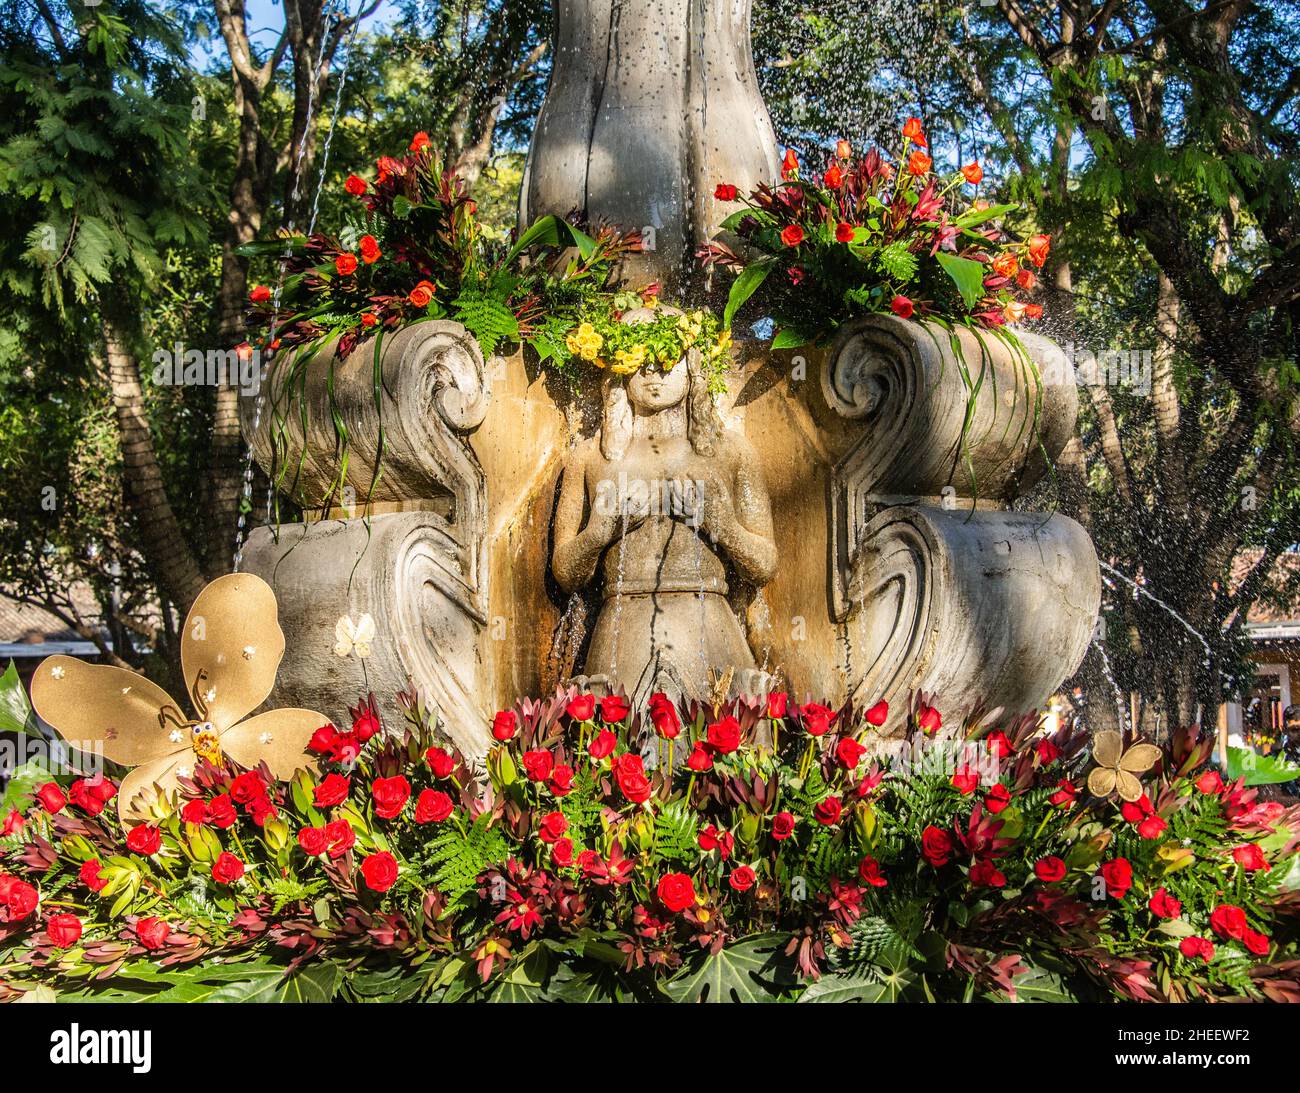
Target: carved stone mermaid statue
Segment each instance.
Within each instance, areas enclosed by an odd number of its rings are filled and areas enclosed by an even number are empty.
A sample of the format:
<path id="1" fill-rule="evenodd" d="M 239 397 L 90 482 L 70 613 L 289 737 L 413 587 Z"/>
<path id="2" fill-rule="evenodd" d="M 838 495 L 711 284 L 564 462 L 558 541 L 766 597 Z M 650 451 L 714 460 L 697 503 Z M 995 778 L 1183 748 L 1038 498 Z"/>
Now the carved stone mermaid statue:
<path id="1" fill-rule="evenodd" d="M 667 370 L 646 365 L 626 378 L 611 374 L 605 386 L 601 433 L 579 445 L 566 462 L 554 527 L 553 573 L 567 593 L 586 586 L 600 572 L 602 600 L 586 657 L 585 673 L 623 684 L 629 695 L 644 696 L 655 690 L 703 697 L 711 691 L 710 670 L 754 668 L 754 658 L 728 597 L 730 577 L 756 588 L 771 580 L 776 562 L 769 497 L 752 448 L 739 434 L 723 428 L 714 411 L 697 351 L 689 350 L 685 359 Z M 653 313 L 641 309 L 624 315 L 624 322 L 647 321 Z"/>

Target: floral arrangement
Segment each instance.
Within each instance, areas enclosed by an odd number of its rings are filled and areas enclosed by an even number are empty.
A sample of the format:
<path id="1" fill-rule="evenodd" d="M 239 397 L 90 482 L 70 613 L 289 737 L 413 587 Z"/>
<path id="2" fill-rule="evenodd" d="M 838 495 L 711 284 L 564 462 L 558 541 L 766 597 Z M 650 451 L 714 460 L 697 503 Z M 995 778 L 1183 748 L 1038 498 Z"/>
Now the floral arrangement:
<path id="1" fill-rule="evenodd" d="M 226 756 L 201 764 L 141 822 L 118 822 L 111 777 L 48 779 L 4 819 L 0 855 L 0 998 L 40 989 L 70 998 L 451 1000 L 476 998 L 701 1000 L 1258 999 L 1300 1001 L 1297 907 L 1300 808 L 1269 802 L 1205 766 L 1212 745 L 1194 729 L 1178 733 L 1165 751 L 1100 734 L 1094 743 L 1068 725 L 1046 735 L 1035 718 L 949 726 L 923 697 L 901 718 L 880 702 L 866 710 L 792 701 L 786 694 L 680 706 L 657 694 L 639 711 L 623 698 L 566 691 L 495 714 L 486 763 L 476 768 L 439 738 L 437 723 L 413 693 L 399 696 L 400 724 L 386 725 L 372 697 L 355 709 L 349 727 L 321 726 L 309 744 L 321 770 L 277 782 L 266 769 L 238 769 Z"/>
<path id="2" fill-rule="evenodd" d="M 910 118 L 902 128 L 903 147 L 895 162 L 876 148 L 857 158 L 849 142 L 841 139 L 822 174 L 805 179 L 794 150 L 786 151 L 778 186 L 761 185 L 748 195 L 739 195 L 735 186 L 720 182 L 714 195 L 718 201 L 739 201 L 742 207 L 720 225 L 742 243 L 738 251 L 720 240 L 701 250 L 703 261 L 736 270 L 724 318 L 727 328 L 737 311 L 758 292 L 759 313 L 770 316 L 777 327 L 774 348 L 792 347 L 824 338 L 847 319 L 878 312 L 967 324 L 994 330 L 1042 315 L 1042 306 L 1022 297 L 1035 286 L 1051 244 L 1044 234 L 1016 241 L 994 223 L 1016 206 L 969 198 L 966 186 L 978 186 L 984 174 L 975 161 L 946 178 L 936 175 L 920 119 Z"/>
<path id="3" fill-rule="evenodd" d="M 422 319 L 452 318 L 472 331 L 487 357 L 506 344 L 528 344 L 550 366 L 563 369 L 577 359 L 627 375 L 646 361 L 672 365 L 690 347 L 699 346 L 714 363 L 720 358 L 716 318 L 699 311 L 680 321 L 667 312 L 632 337 L 616 329 L 620 313 L 634 307 L 657 307 L 657 285 L 636 293 L 618 290 L 614 269 L 621 257 L 640 249 L 640 234 L 603 227 L 590 236 L 575 224 L 549 215 L 538 220 L 507 248 L 485 238 L 464 182 L 442 166 L 425 133 L 418 133 L 405 156 L 379 158 L 373 180 L 352 174 L 344 184 L 361 213 L 337 235 L 316 234 L 250 244 L 242 254 L 282 259 L 284 272 L 278 288 L 256 283 L 250 293 L 251 323 L 265 334 L 264 349 L 276 351 L 338 338 L 338 356 L 347 357 L 362 339 L 373 335 L 378 350 L 383 333 Z M 615 350 L 603 355 L 586 350 L 596 329 Z"/>

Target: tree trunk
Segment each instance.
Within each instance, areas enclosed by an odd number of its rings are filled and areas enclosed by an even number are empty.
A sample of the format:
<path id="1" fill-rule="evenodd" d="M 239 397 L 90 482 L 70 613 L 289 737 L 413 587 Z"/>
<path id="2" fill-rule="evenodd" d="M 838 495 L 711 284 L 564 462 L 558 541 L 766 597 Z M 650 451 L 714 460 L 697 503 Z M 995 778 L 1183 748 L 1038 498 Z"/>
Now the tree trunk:
<path id="1" fill-rule="evenodd" d="M 140 548 L 161 587 L 182 610 L 187 610 L 205 583 L 197 562 L 187 544 L 165 492 L 146 413 L 138 363 L 128 348 L 124 333 L 112 318 L 104 316 L 101 321 L 107 364 L 106 370 L 117 423 L 127 492 L 134 510 L 140 534 Z"/>

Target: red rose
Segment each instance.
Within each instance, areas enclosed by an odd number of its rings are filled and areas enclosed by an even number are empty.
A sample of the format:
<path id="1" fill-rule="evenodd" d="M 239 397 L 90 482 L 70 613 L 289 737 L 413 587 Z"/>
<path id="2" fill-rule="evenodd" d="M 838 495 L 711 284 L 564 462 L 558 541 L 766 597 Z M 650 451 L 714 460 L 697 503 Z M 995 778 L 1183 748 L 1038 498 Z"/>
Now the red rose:
<path id="1" fill-rule="evenodd" d="M 444 821 L 452 814 L 454 806 L 452 799 L 449 795 L 441 791 L 430 789 L 424 789 L 417 799 L 415 810 L 415 822 L 419 824 Z"/>
<path id="2" fill-rule="evenodd" d="M 428 306 L 436 293 L 436 286 L 428 280 L 420 280 L 408 294 L 407 300 L 416 308 L 424 308 Z"/>
<path id="3" fill-rule="evenodd" d="M 307 750 L 317 754 L 325 754 L 333 749 L 335 739 L 338 734 L 332 724 L 326 724 L 319 727 L 314 733 L 307 746 Z"/>
<path id="4" fill-rule="evenodd" d="M 839 821 L 842 811 L 842 805 L 840 799 L 834 796 L 828 796 L 815 806 L 813 812 L 814 818 L 820 823 L 826 826 L 833 825 Z"/>
<path id="5" fill-rule="evenodd" d="M 714 195 L 715 199 L 721 201 L 732 201 L 736 200 L 737 194 L 737 188 L 733 185 L 720 183 L 716 186 Z"/>
<path id="6" fill-rule="evenodd" d="M 815 736 L 821 736 L 828 732 L 832 722 L 836 719 L 836 714 L 827 707 L 814 703 L 808 703 L 799 708 L 804 727 L 809 734 Z"/>
<path id="7" fill-rule="evenodd" d="M 674 739 L 679 735 L 681 726 L 680 719 L 675 705 L 665 694 L 657 693 L 651 696 L 649 703 L 649 711 L 651 720 L 658 735 L 665 739 Z"/>
<path id="8" fill-rule="evenodd" d="M 365 858 L 361 864 L 361 871 L 368 888 L 379 893 L 387 892 L 395 883 L 398 875 L 398 865 L 393 855 L 386 851 L 380 851 Z"/>
<path id="9" fill-rule="evenodd" d="M 324 830 L 329 843 L 328 853 L 331 859 L 340 858 L 354 846 L 356 841 L 355 831 L 346 820 L 340 819 L 326 824 Z"/>
<path id="10" fill-rule="evenodd" d="M 1078 796 L 1078 788 L 1068 779 L 1061 779 L 1057 784 L 1057 790 L 1049 798 L 1050 803 L 1057 806 L 1070 806 Z"/>
<path id="11" fill-rule="evenodd" d="M 826 188 L 834 190 L 840 188 L 843 182 L 843 174 L 838 164 L 832 164 L 825 172 L 823 178 L 823 184 Z"/>
<path id="12" fill-rule="evenodd" d="M 787 811 L 783 811 L 776 814 L 773 820 L 772 831 L 773 838 L 777 840 L 784 840 L 792 834 L 795 824 L 795 817 Z"/>
<path id="13" fill-rule="evenodd" d="M 48 782 L 41 786 L 34 795 L 36 799 L 47 813 L 56 814 L 66 807 L 68 800 L 62 789 L 55 782 Z"/>
<path id="14" fill-rule="evenodd" d="M 686 764 L 689 769 L 696 772 L 704 772 L 712 769 L 714 763 L 711 751 L 708 745 L 703 742 L 696 741 L 691 755 L 688 759 Z"/>
<path id="15" fill-rule="evenodd" d="M 231 797 L 227 794 L 221 794 L 211 800 L 208 804 L 208 822 L 219 829 L 225 830 L 233 826 L 237 819 L 237 815 Z"/>
<path id="16" fill-rule="evenodd" d="M 796 154 L 793 149 L 787 148 L 783 158 L 781 172 L 783 179 L 789 178 L 791 174 L 798 170 L 798 159 Z"/>
<path id="17" fill-rule="evenodd" d="M 81 920 L 74 914 L 62 913 L 51 916 L 46 925 L 46 933 L 51 944 L 56 947 L 65 949 L 75 945 L 82 935 L 83 927 Z"/>
<path id="18" fill-rule="evenodd" d="M 1167 889 L 1162 886 L 1154 892 L 1148 902 L 1148 906 L 1152 913 L 1162 918 L 1173 919 L 1180 915 L 1182 908 L 1181 902 L 1169 894 Z"/>
<path id="19" fill-rule="evenodd" d="M 425 754 L 425 758 L 435 778 L 444 779 L 450 776 L 455 766 L 455 761 L 449 752 L 437 747 L 430 747 Z"/>
<path id="20" fill-rule="evenodd" d="M 943 830 L 934 825 L 928 825 L 922 833 L 922 853 L 928 863 L 937 868 L 946 864 L 952 851 L 952 841 L 949 835 Z"/>
<path id="21" fill-rule="evenodd" d="M 938 710 L 932 706 L 922 705 L 917 712 L 917 725 L 925 733 L 929 735 L 936 733 L 941 726 L 942 720 Z"/>
<path id="22" fill-rule="evenodd" d="M 931 157 L 919 150 L 914 150 L 909 156 L 907 162 L 907 172 L 918 177 L 928 173 L 932 165 Z"/>
<path id="23" fill-rule="evenodd" d="M 887 702 L 882 700 L 875 704 L 866 711 L 865 718 L 868 723 L 875 727 L 879 727 L 884 724 L 888 716 L 889 707 Z"/>
<path id="24" fill-rule="evenodd" d="M 720 754 L 730 754 L 740 747 L 741 731 L 739 723 L 733 716 L 729 716 L 720 721 L 709 725 L 706 734 L 708 744 Z"/>
<path id="25" fill-rule="evenodd" d="M 541 749 L 526 751 L 522 757 L 522 763 L 527 777 L 531 780 L 540 782 L 549 779 L 554 768 L 554 755 L 548 750 Z"/>
<path id="26" fill-rule="evenodd" d="M 361 322 L 363 326 L 368 328 L 376 325 L 378 321 L 377 317 L 371 312 L 364 312 L 361 317 Z"/>
<path id="27" fill-rule="evenodd" d="M 359 242 L 359 246 L 362 260 L 367 264 L 373 264 L 382 254 L 377 241 L 372 235 L 367 234 L 362 236 Z"/>
<path id="28" fill-rule="evenodd" d="M 639 804 L 645 802 L 651 796 L 651 786 L 639 763 L 635 764 L 621 764 L 616 771 L 616 779 L 621 791 L 627 799 L 633 803 Z"/>
<path id="29" fill-rule="evenodd" d="M 19 921 L 33 912 L 39 903 L 39 892 L 34 886 L 15 877 L 0 876 L 0 902 L 4 903 L 10 914 L 11 921 Z"/>
<path id="30" fill-rule="evenodd" d="M 876 887 L 885 887 L 888 882 L 881 872 L 881 868 L 878 861 L 872 857 L 866 856 L 860 861 L 858 871 L 860 879 L 866 884 Z"/>
<path id="31" fill-rule="evenodd" d="M 914 307 L 913 303 L 910 298 L 900 294 L 894 296 L 891 301 L 890 306 L 893 313 L 898 316 L 905 319 L 909 318 L 913 315 Z"/>
<path id="32" fill-rule="evenodd" d="M 99 859 L 90 859 L 81 866 L 79 873 L 80 880 L 93 892 L 99 892 L 107 885 L 108 880 L 100 875 L 101 865 Z"/>
<path id="33" fill-rule="evenodd" d="M 339 276 L 348 276 L 356 271 L 358 264 L 358 260 L 355 255 L 348 253 L 338 255 L 335 262 L 336 270 Z"/>
<path id="34" fill-rule="evenodd" d="M 275 819 L 278 815 L 278 810 L 268 797 L 262 797 L 251 802 L 248 808 L 249 816 L 258 827 L 263 827 L 268 820 Z"/>
<path id="35" fill-rule="evenodd" d="M 694 903 L 696 898 L 693 882 L 689 875 L 682 873 L 669 873 L 661 879 L 657 887 L 658 898 L 667 910 L 673 913 L 678 913 Z"/>
<path id="36" fill-rule="evenodd" d="M 297 840 L 300 847 L 308 856 L 315 857 L 325 853 L 330 841 L 325 828 L 305 827 L 298 832 Z"/>
<path id="37" fill-rule="evenodd" d="M 780 237 L 783 243 L 787 246 L 792 248 L 797 246 L 804 240 L 804 231 L 801 226 L 792 223 L 781 230 Z"/>
<path id="38" fill-rule="evenodd" d="M 1041 318 L 1044 312 L 1042 305 L 1035 303 L 1027 303 L 1025 306 L 1025 315 L 1028 319 L 1035 320 Z"/>
<path id="39" fill-rule="evenodd" d="M 572 767 L 566 764 L 558 764 L 554 769 L 547 783 L 547 787 L 554 796 L 559 797 L 567 796 L 572 790 L 574 774 Z"/>
<path id="40" fill-rule="evenodd" d="M 575 721 L 590 721 L 594 715 L 596 704 L 595 696 L 589 694 L 580 694 L 569 701 L 566 707 L 566 714 Z"/>
<path id="41" fill-rule="evenodd" d="M 1214 958 L 1215 946 L 1208 939 L 1199 937 L 1187 937 L 1182 939 L 1179 945 L 1180 952 L 1189 959 L 1199 958 L 1207 964 Z"/>
<path id="42" fill-rule="evenodd" d="M 221 852 L 215 861 L 212 870 L 212 876 L 218 883 L 230 885 L 241 879 L 245 871 L 244 863 L 238 858 L 227 852 Z"/>
<path id="43" fill-rule="evenodd" d="M 1215 933 L 1224 938 L 1240 939 L 1248 928 L 1245 912 L 1239 907 L 1232 905 L 1220 905 L 1212 912 L 1210 920 L 1211 927 Z"/>
<path id="44" fill-rule="evenodd" d="M 354 720 L 352 726 L 352 733 L 363 743 L 368 742 L 381 728 L 381 724 L 377 714 L 367 705 Z"/>
<path id="45" fill-rule="evenodd" d="M 360 196 L 365 194 L 367 190 L 367 183 L 363 180 L 354 174 L 349 176 L 345 183 L 345 190 L 350 194 L 356 196 Z"/>
<path id="46" fill-rule="evenodd" d="M 702 828 L 699 833 L 697 839 L 699 847 L 707 853 L 718 849 L 721 860 L 727 860 L 734 845 L 734 837 L 731 833 L 719 831 L 715 825 L 709 824 Z"/>
<path id="47" fill-rule="evenodd" d="M 840 740 L 836 747 L 836 761 L 843 769 L 851 771 L 857 767 L 867 749 L 857 741 L 849 736 Z"/>
<path id="48" fill-rule="evenodd" d="M 1034 868 L 1035 876 L 1044 883 L 1055 883 L 1065 878 L 1067 871 L 1067 866 L 1063 859 L 1056 856 L 1049 856 L 1041 859 L 1035 863 Z"/>
<path id="49" fill-rule="evenodd" d="M 753 885 L 756 879 L 754 870 L 746 865 L 741 865 L 732 870 L 728 878 L 728 883 L 735 891 L 742 892 L 748 891 Z"/>
<path id="50" fill-rule="evenodd" d="M 249 293 L 250 301 L 256 303 L 264 302 L 270 299 L 272 295 L 270 288 L 264 285 L 255 285 Z"/>
<path id="51" fill-rule="evenodd" d="M 971 868 L 969 874 L 970 883 L 975 886 L 1000 888 L 1005 886 L 1007 882 L 1006 876 L 988 860 L 977 861 Z"/>
<path id="52" fill-rule="evenodd" d="M 1251 872 L 1259 870 L 1267 870 L 1271 868 L 1257 844 L 1250 843 L 1234 848 L 1232 855 L 1234 861 L 1246 871 Z"/>
<path id="53" fill-rule="evenodd" d="M 350 779 L 338 773 L 329 773 L 315 789 L 313 795 L 314 804 L 318 808 L 327 808 L 335 806 L 347 799 L 350 791 Z"/>
<path id="54" fill-rule="evenodd" d="M 1106 887 L 1107 894 L 1122 900 L 1132 885 L 1132 870 L 1131 865 L 1127 859 L 1120 857 L 1106 862 L 1100 868 L 1100 872 Z"/>
<path id="55" fill-rule="evenodd" d="M 1207 770 L 1197 779 L 1195 785 L 1202 794 L 1217 794 L 1223 792 L 1224 784 L 1220 775 L 1217 771 Z"/>
<path id="56" fill-rule="evenodd" d="M 181 818 L 186 824 L 201 825 L 206 821 L 208 811 L 206 802 L 198 797 L 187 802 L 181 810 Z"/>
<path id="57" fill-rule="evenodd" d="M 1060 758 L 1061 754 L 1060 748 L 1054 743 L 1047 739 L 1042 739 L 1036 744 L 1035 749 L 1040 766 L 1046 766 Z"/>
<path id="58" fill-rule="evenodd" d="M 1144 839 L 1156 839 L 1165 831 L 1168 825 L 1161 817 L 1152 814 L 1141 821 L 1137 828 L 1139 836 Z"/>
<path id="59" fill-rule="evenodd" d="M 171 930 L 170 926 L 164 921 L 156 917 L 149 917 L 137 921 L 135 928 L 137 936 L 142 946 L 149 950 L 157 950 L 163 947 Z"/>
<path id="60" fill-rule="evenodd" d="M 492 735 L 495 740 L 502 742 L 510 740 L 516 734 L 518 721 L 517 716 L 513 711 L 498 711 L 494 717 L 492 728 Z"/>
<path id="61" fill-rule="evenodd" d="M 1007 786 L 999 783 L 991 787 L 984 799 L 984 805 L 990 813 L 997 814 L 1007 808 L 1011 800 L 1010 792 Z"/>
<path id="62" fill-rule="evenodd" d="M 923 132 L 921 119 L 915 117 L 909 117 L 906 121 L 902 129 L 903 134 L 910 141 L 922 147 L 927 147 L 927 141 Z"/>
<path id="63" fill-rule="evenodd" d="M 568 831 L 568 822 L 562 812 L 553 811 L 542 818 L 539 828 L 539 836 L 543 842 L 554 843 Z"/>
<path id="64" fill-rule="evenodd" d="M 973 162 L 961 168 L 961 172 L 966 182 L 973 185 L 979 183 L 983 177 L 983 171 L 981 166 L 977 162 Z"/>
<path id="65" fill-rule="evenodd" d="M 0 837 L 7 837 L 21 830 L 25 823 L 23 816 L 16 809 L 11 808 L 3 823 L 0 827 Z"/>
<path id="66" fill-rule="evenodd" d="M 1251 929 L 1245 929 L 1241 939 L 1246 949 L 1253 954 L 1260 956 L 1267 955 L 1270 945 L 1268 937 L 1262 933 Z"/>
<path id="67" fill-rule="evenodd" d="M 1036 267 L 1041 268 L 1044 264 L 1050 249 L 1050 238 L 1046 235 L 1039 234 L 1031 237 L 1027 245 L 1027 252 L 1030 259 Z"/>
<path id="68" fill-rule="evenodd" d="M 626 700 L 622 695 L 609 695 L 600 699 L 601 718 L 607 723 L 611 724 L 621 722 L 627 715 L 630 709 Z"/>
<path id="69" fill-rule="evenodd" d="M 558 867 L 569 867 L 573 862 L 573 844 L 571 839 L 564 837 L 556 840 L 552 847 L 551 858 L 553 864 Z"/>
<path id="70" fill-rule="evenodd" d="M 990 754 L 999 759 L 1007 758 L 1014 754 L 1015 750 L 1005 732 L 997 730 L 985 736 L 984 742 Z"/>
<path id="71" fill-rule="evenodd" d="M 773 719 L 783 719 L 786 715 L 788 704 L 788 696 L 784 691 L 767 695 L 767 717 Z"/>
<path id="72" fill-rule="evenodd" d="M 150 856 L 158 852 L 161 846 L 161 837 L 158 828 L 152 825 L 142 824 L 131 829 L 126 836 L 126 844 L 130 850 L 143 856 Z"/>
<path id="73" fill-rule="evenodd" d="M 420 131 L 415 134 L 410 143 L 409 150 L 415 152 L 427 147 L 431 144 L 431 140 L 426 131 Z"/>
<path id="74" fill-rule="evenodd" d="M 964 795 L 972 794 L 979 787 L 979 773 L 968 766 L 964 766 L 955 771 L 951 779 L 951 784 Z"/>
<path id="75" fill-rule="evenodd" d="M 249 771 L 235 777 L 231 783 L 229 790 L 230 797 L 237 804 L 245 806 L 257 799 L 266 795 L 268 789 L 257 771 Z"/>
<path id="76" fill-rule="evenodd" d="M 404 776 L 398 775 L 393 777 L 375 779 L 372 785 L 372 796 L 375 806 L 376 815 L 385 819 L 393 819 L 401 813 L 411 793 L 409 782 Z"/>
<path id="77" fill-rule="evenodd" d="M 851 224 L 845 223 L 839 223 L 836 228 L 835 235 L 837 242 L 844 243 L 852 242 L 854 238 L 855 230 Z"/>
<path id="78" fill-rule="evenodd" d="M 592 759 L 597 760 L 604 759 L 612 753 L 617 744 L 617 737 L 613 732 L 607 729 L 602 729 L 588 746 L 588 752 Z"/>

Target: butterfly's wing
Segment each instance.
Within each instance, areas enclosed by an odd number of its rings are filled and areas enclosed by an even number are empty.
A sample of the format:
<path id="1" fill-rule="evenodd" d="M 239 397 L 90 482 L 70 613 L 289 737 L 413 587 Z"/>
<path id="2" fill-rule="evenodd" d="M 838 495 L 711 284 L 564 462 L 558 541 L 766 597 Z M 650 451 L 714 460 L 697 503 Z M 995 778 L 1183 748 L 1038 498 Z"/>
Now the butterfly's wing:
<path id="1" fill-rule="evenodd" d="M 1122 738 L 1119 732 L 1111 730 L 1106 730 L 1094 734 L 1092 741 L 1092 752 L 1095 762 L 1100 766 L 1113 768 L 1118 767 L 1122 752 Z"/>
<path id="2" fill-rule="evenodd" d="M 1089 774 L 1087 784 L 1090 792 L 1098 797 L 1105 797 L 1111 794 L 1115 789 L 1117 771 L 1110 767 L 1096 767 Z"/>
<path id="3" fill-rule="evenodd" d="M 315 711 L 298 708 L 282 708 L 265 712 L 240 722 L 221 734 L 220 745 L 223 751 L 242 767 L 253 768 L 264 761 L 276 779 L 287 780 L 299 769 L 317 770 L 316 762 L 305 749 L 316 730 L 330 723 L 330 719 Z"/>
<path id="4" fill-rule="evenodd" d="M 169 795 L 178 788 L 177 778 L 184 769 L 187 773 L 192 770 L 197 761 L 191 749 L 187 747 L 182 751 L 143 763 L 130 772 L 123 780 L 118 790 L 117 801 L 119 816 L 125 828 L 143 822 L 154 822 L 160 817 L 150 809 L 156 795 Z"/>
<path id="5" fill-rule="evenodd" d="M 56 730 L 71 746 L 83 752 L 100 754 L 114 763 L 132 766 L 182 750 L 188 745 L 169 740 L 172 724 L 159 725 L 159 711 L 170 706 L 179 718 L 183 713 L 166 692 L 141 675 L 115 666 L 90 664 L 72 657 L 57 655 L 40 662 L 31 680 L 31 700 L 36 713 Z"/>
<path id="6" fill-rule="evenodd" d="M 232 573 L 217 579 L 202 589 L 187 617 L 181 644 L 182 670 L 192 696 L 196 686 L 204 707 L 199 710 L 220 731 L 255 709 L 267 698 L 274 684 L 286 641 L 277 621 L 277 601 L 268 583 L 251 573 Z"/>
<path id="7" fill-rule="evenodd" d="M 1119 764 L 1120 769 L 1128 772 L 1139 773 L 1150 769 L 1161 758 L 1162 752 L 1157 746 L 1142 743 L 1134 745 L 1125 752 Z"/>
<path id="8" fill-rule="evenodd" d="M 1119 770 L 1115 772 L 1116 788 L 1120 797 L 1127 802 L 1137 801 L 1142 795 L 1141 783 L 1134 774 L 1124 770 Z"/>
<path id="9" fill-rule="evenodd" d="M 356 632 L 349 616 L 342 616 L 336 621 L 334 651 L 337 656 L 344 657 L 348 656 L 352 649 Z"/>
<path id="10" fill-rule="evenodd" d="M 365 613 L 358 622 L 354 639 L 354 649 L 357 657 L 363 659 L 369 657 L 371 653 L 371 644 L 374 640 L 376 635 L 376 625 L 371 615 Z"/>

